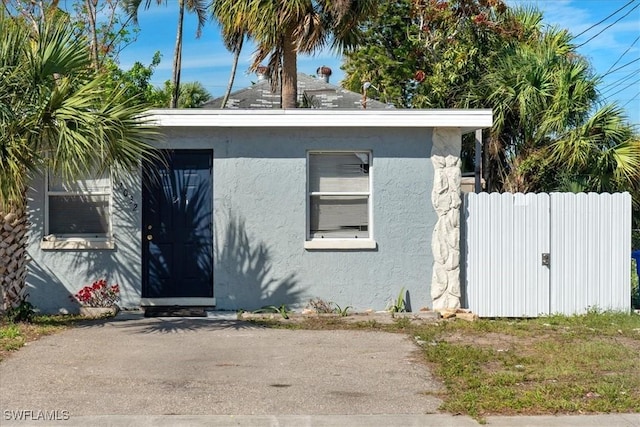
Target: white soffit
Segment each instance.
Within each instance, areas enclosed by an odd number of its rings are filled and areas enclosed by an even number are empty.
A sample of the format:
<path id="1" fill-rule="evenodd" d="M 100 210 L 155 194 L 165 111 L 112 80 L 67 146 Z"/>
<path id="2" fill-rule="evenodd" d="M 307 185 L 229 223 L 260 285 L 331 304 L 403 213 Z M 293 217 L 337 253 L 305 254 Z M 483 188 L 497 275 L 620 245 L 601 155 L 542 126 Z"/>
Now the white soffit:
<path id="1" fill-rule="evenodd" d="M 279 109 L 269 110 L 216 110 L 194 109 L 165 109 L 149 111 L 150 119 L 157 125 L 163 127 L 236 127 L 242 128 L 253 127 L 361 127 L 366 128 L 370 127 L 399 128 L 405 127 L 422 128 L 444 127 L 449 128 L 460 128 L 465 132 L 491 127 L 493 122 L 492 110 L 353 110 L 324 110 L 302 109 L 283 110 Z"/>

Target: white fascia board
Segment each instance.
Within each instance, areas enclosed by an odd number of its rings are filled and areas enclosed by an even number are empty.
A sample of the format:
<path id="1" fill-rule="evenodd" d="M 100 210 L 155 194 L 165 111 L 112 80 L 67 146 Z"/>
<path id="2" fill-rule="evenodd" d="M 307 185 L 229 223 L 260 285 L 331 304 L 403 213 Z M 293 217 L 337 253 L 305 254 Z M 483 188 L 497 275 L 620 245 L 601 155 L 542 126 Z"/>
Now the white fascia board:
<path id="1" fill-rule="evenodd" d="M 214 110 L 192 109 L 149 110 L 149 117 L 153 123 L 161 127 L 204 127 L 235 128 L 260 127 L 264 128 L 283 127 L 364 127 L 402 128 L 400 127 L 427 128 L 441 127 L 448 128 L 460 128 L 466 132 L 491 127 L 493 119 L 491 110 L 455 110 L 451 109 L 429 110 L 332 110 L 297 109 L 287 110 L 278 109 L 268 110 Z"/>

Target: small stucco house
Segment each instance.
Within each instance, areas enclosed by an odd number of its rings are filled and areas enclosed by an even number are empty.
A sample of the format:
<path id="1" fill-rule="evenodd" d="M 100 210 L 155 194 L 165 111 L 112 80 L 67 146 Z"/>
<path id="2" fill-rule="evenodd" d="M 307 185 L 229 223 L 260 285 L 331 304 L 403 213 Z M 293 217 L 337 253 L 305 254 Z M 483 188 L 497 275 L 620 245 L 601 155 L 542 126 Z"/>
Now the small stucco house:
<path id="1" fill-rule="evenodd" d="M 28 252 L 31 259 L 28 280 L 29 299 L 41 312 L 77 311 L 77 306 L 68 298 L 84 286 L 100 278 L 120 285 L 122 308 L 158 305 L 209 306 L 222 310 L 255 309 L 269 304 L 303 308 L 312 297 L 359 309 L 382 310 L 404 287 L 411 308 L 457 306 L 460 295 L 460 135 L 491 126 L 492 116 L 489 110 L 299 110 L 157 110 L 150 113 L 165 138 L 158 145 L 165 160 L 144 166 L 127 177 L 97 176 L 75 182 L 61 182 L 45 173 L 35 179 L 28 194 L 31 226 Z"/>

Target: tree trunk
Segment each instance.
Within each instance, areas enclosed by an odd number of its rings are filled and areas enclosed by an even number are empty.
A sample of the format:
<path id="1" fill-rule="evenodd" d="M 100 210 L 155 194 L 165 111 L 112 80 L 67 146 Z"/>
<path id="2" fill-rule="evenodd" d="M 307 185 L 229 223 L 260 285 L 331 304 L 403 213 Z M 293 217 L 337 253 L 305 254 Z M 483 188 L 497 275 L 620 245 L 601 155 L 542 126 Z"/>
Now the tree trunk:
<path id="1" fill-rule="evenodd" d="M 295 43 L 293 36 L 293 27 L 285 31 L 283 46 L 283 64 L 281 78 L 281 105 L 283 109 L 288 109 L 297 108 L 297 55 Z"/>
<path id="2" fill-rule="evenodd" d="M 91 61 L 94 69 L 97 73 L 99 66 L 98 41 L 97 37 L 96 18 L 96 10 L 97 0 L 85 0 L 85 1 L 89 23 L 90 43 L 90 47 Z"/>
<path id="3" fill-rule="evenodd" d="M 226 108 L 227 103 L 233 86 L 234 81 L 240 54 L 243 44 L 244 36 L 239 39 L 238 43 L 235 47 L 234 52 L 234 58 L 231 71 L 230 78 L 228 84 L 227 89 L 220 107 L 222 109 Z"/>
<path id="4" fill-rule="evenodd" d="M 18 305 L 26 296 L 26 281 L 28 257 L 26 251 L 28 221 L 25 208 L 11 208 L 8 213 L 0 212 L 0 312 L 3 312 L 10 308 Z"/>
<path id="5" fill-rule="evenodd" d="M 505 173 L 505 166 L 506 162 L 504 144 L 500 141 L 499 137 L 492 132 L 491 131 L 485 146 L 486 147 L 484 165 L 485 190 L 488 192 L 492 192 L 496 191 L 500 192 L 504 191 L 503 184 Z"/>
<path id="6" fill-rule="evenodd" d="M 176 41 L 174 53 L 172 87 L 172 94 L 170 104 L 170 108 L 177 108 L 178 104 L 180 89 L 181 56 L 184 13 L 184 0 L 179 0 L 179 14 L 177 28 Z"/>

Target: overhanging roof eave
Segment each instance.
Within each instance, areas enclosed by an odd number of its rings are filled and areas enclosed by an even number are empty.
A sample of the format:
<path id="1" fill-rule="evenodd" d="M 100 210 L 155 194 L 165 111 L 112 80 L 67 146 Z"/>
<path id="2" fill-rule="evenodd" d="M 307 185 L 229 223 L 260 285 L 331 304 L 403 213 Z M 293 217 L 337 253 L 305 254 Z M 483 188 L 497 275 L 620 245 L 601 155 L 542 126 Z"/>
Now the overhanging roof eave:
<path id="1" fill-rule="evenodd" d="M 160 127 L 237 127 L 241 128 L 254 127 L 272 128 L 283 127 L 303 127 L 307 128 L 320 127 L 374 127 L 459 128 L 466 132 L 490 127 L 493 121 L 491 110 L 454 110 L 450 109 L 434 110 L 321 110 L 305 109 L 283 110 L 215 110 L 193 109 L 175 109 L 171 110 L 149 110 L 149 119 Z"/>

